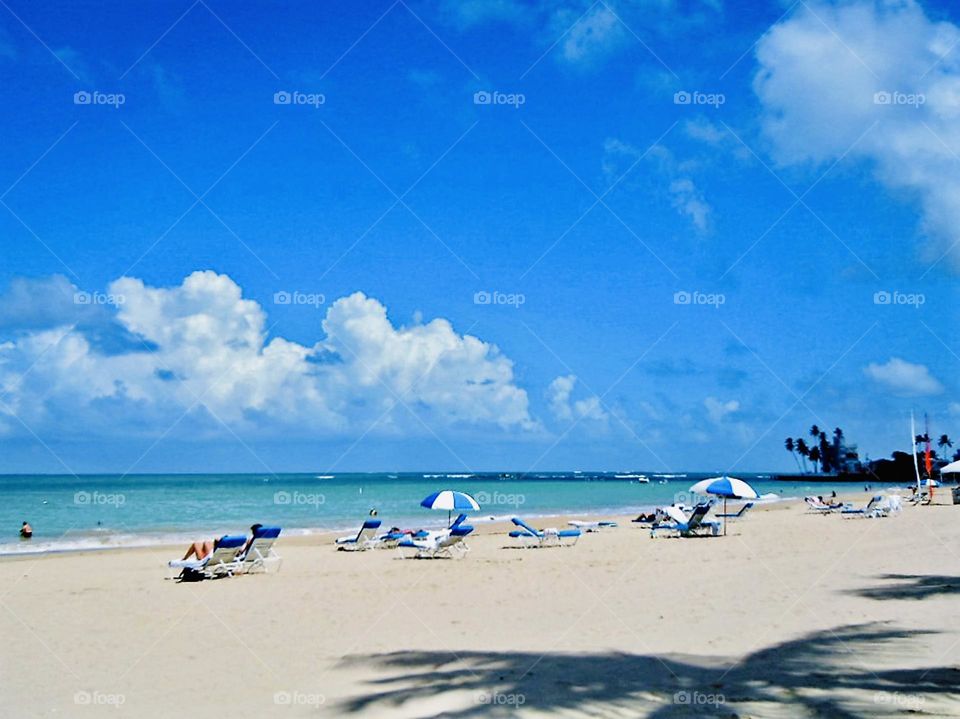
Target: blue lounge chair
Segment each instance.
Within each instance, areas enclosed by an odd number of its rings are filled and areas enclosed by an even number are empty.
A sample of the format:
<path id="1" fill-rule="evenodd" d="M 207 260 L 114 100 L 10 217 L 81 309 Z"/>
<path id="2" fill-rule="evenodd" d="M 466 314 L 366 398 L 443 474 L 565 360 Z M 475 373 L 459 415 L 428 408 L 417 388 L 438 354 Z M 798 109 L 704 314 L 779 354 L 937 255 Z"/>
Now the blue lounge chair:
<path id="1" fill-rule="evenodd" d="M 403 551 L 413 550 L 413 558 L 438 558 L 442 557 L 457 558 L 462 558 L 469 549 L 463 539 L 473 531 L 473 526 L 460 523 L 457 527 L 432 534 L 426 539 L 415 539 L 409 537 L 399 542 L 397 546 Z"/>
<path id="2" fill-rule="evenodd" d="M 754 506 L 754 502 L 748 502 L 742 506 L 738 512 L 732 513 L 721 513 L 716 515 L 717 517 L 731 520 L 742 519 L 750 509 Z"/>
<path id="3" fill-rule="evenodd" d="M 278 572 L 283 559 L 276 552 L 274 545 L 282 531 L 280 527 L 274 526 L 261 526 L 254 534 L 249 547 L 245 553 L 239 556 L 237 560 L 238 564 L 237 571 L 241 573 L 266 572 L 269 567 Z"/>
<path id="4" fill-rule="evenodd" d="M 884 499 L 883 495 L 878 494 L 873 496 L 867 504 L 861 508 L 854 508 L 850 505 L 845 506 L 841 511 L 841 516 L 845 518 L 858 518 L 879 516 L 878 506 Z"/>
<path id="5" fill-rule="evenodd" d="M 704 519 L 713 505 L 712 501 L 695 506 L 686 522 L 665 522 L 655 525 L 651 529 L 651 537 L 655 537 L 661 532 L 675 532 L 684 537 L 696 536 L 706 534 L 716 536 L 720 534 L 721 524 L 715 521 L 709 521 Z"/>
<path id="6" fill-rule="evenodd" d="M 511 521 L 520 529 L 510 531 L 509 536 L 519 540 L 520 546 L 531 548 L 536 547 L 561 546 L 573 546 L 581 536 L 581 529 L 558 530 L 553 528 L 542 530 L 535 529 L 518 517 L 513 517 Z"/>
<path id="7" fill-rule="evenodd" d="M 236 570 L 238 565 L 236 558 L 238 553 L 246 543 L 247 537 L 240 535 L 227 535 L 217 540 L 214 550 L 206 557 L 202 559 L 180 560 L 173 560 L 168 563 L 168 567 L 172 569 L 180 569 L 179 578 L 186 580 L 190 579 L 213 578 L 223 576 L 231 576 Z"/>
<path id="8" fill-rule="evenodd" d="M 617 522 L 605 520 L 593 521 L 572 520 L 567 523 L 577 529 L 587 533 L 600 531 L 601 529 L 614 528 L 618 526 Z"/>
<path id="9" fill-rule="evenodd" d="M 347 536 L 336 539 L 337 549 L 345 551 L 361 551 L 373 548 L 377 546 L 376 530 L 381 526 L 381 520 L 373 519 L 367 519 L 355 536 Z"/>

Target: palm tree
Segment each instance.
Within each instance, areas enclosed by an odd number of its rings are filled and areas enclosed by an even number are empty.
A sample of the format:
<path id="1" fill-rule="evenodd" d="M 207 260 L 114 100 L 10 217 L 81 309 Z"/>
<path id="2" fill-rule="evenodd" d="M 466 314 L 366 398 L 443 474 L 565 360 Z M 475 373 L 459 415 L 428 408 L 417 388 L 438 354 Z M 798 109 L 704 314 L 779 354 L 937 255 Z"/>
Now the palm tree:
<path id="1" fill-rule="evenodd" d="M 817 470 L 817 464 L 821 457 L 821 453 L 820 448 L 816 446 L 809 450 L 809 456 L 814 465 L 815 470 Z"/>
<path id="2" fill-rule="evenodd" d="M 838 427 L 836 427 L 833 433 L 835 438 L 839 441 L 843 442 L 842 441 L 844 436 L 844 433 L 842 429 Z"/>
<path id="3" fill-rule="evenodd" d="M 942 455 L 946 460 L 947 454 L 947 449 L 953 446 L 952 442 L 949 438 L 947 434 L 942 434 L 939 439 L 937 443 L 938 447 L 942 448 Z"/>
<path id="4" fill-rule="evenodd" d="M 803 438 L 797 438 L 795 445 L 797 453 L 803 458 L 803 470 L 805 474 L 807 471 L 807 466 L 806 459 L 810 454 L 810 450 Z"/>
<path id="5" fill-rule="evenodd" d="M 793 437 L 788 437 L 785 441 L 785 446 L 786 450 L 790 452 L 798 466 L 798 470 L 802 471 L 799 460 L 796 453 L 796 446 Z"/>
<path id="6" fill-rule="evenodd" d="M 819 455 L 821 472 L 825 472 L 829 471 L 830 465 L 830 447 L 828 442 L 826 433 L 821 431 L 819 434 L 819 440 L 818 444 L 819 450 Z"/>
<path id="7" fill-rule="evenodd" d="M 818 438 L 821 433 L 818 425 L 815 424 L 811 426 L 809 432 L 810 436 L 814 438 Z"/>

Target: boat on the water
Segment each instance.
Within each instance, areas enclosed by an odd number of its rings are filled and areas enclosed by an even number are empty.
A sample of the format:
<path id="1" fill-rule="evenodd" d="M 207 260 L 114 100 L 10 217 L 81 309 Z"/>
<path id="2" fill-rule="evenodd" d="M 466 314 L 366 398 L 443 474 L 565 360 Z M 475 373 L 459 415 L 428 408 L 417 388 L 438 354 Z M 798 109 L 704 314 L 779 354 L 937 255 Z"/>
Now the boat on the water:
<path id="1" fill-rule="evenodd" d="M 640 474 L 635 474 L 630 473 L 626 474 L 615 474 L 614 477 L 615 479 L 628 480 L 636 481 L 640 483 L 649 483 L 649 479 L 646 475 Z"/>

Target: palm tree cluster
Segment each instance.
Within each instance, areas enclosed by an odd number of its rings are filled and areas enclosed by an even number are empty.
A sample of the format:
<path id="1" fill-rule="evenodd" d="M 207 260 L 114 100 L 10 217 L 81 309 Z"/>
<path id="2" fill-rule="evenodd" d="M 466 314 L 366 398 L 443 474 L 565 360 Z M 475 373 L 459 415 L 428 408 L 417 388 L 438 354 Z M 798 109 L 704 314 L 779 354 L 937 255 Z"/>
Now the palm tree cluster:
<path id="1" fill-rule="evenodd" d="M 793 455 L 799 469 L 804 473 L 808 472 L 808 460 L 813 466 L 814 472 L 821 472 L 825 473 L 840 467 L 840 462 L 843 458 L 838 456 L 844 435 L 843 430 L 838 427 L 833 430 L 834 443 L 829 442 L 827 433 L 821 430 L 818 425 L 813 424 L 808 432 L 812 440 L 811 445 L 802 437 L 795 439 L 788 436 L 785 441 L 785 448 Z"/>

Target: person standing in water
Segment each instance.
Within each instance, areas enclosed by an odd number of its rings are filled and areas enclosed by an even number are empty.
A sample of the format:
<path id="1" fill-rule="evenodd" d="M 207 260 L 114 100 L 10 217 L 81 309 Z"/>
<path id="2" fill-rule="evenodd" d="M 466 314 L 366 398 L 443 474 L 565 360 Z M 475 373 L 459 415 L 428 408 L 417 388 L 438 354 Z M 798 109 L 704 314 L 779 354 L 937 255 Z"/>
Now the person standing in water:
<path id="1" fill-rule="evenodd" d="M 27 521 L 23 521 L 20 531 L 20 535 L 21 539 L 28 539 L 32 538 L 33 531 L 31 525 Z"/>

